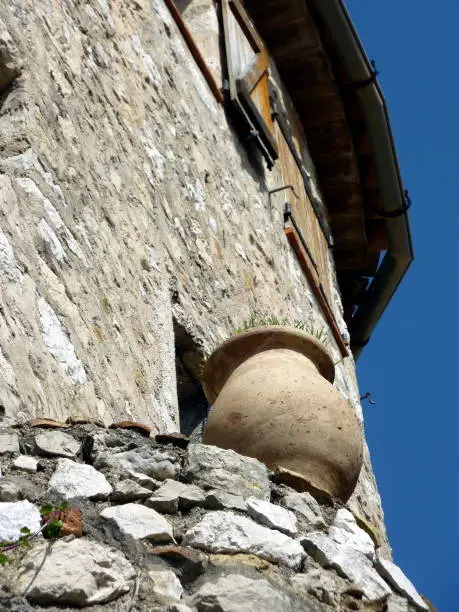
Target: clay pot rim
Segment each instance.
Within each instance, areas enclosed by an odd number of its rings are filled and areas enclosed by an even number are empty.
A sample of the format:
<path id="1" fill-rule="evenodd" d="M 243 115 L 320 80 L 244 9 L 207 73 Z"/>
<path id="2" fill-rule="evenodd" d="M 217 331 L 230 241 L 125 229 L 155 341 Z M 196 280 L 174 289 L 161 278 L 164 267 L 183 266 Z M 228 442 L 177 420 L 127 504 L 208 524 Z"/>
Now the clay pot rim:
<path id="1" fill-rule="evenodd" d="M 331 383 L 334 383 L 335 369 L 333 360 L 324 344 L 308 333 L 293 327 L 275 326 L 261 326 L 236 334 L 225 341 L 211 354 L 206 363 L 203 375 L 203 388 L 208 401 L 213 404 L 227 380 L 237 367 L 244 361 L 253 355 L 270 349 L 283 348 L 296 351 L 312 360 L 322 376 Z"/>

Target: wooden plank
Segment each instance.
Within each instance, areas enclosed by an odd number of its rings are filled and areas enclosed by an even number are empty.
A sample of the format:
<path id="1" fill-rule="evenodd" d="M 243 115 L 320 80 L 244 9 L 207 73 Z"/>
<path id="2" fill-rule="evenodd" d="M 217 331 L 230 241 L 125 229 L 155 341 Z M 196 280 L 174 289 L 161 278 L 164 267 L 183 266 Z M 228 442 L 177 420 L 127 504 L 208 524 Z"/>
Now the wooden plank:
<path id="1" fill-rule="evenodd" d="M 286 236 L 289 242 L 296 254 L 302 268 L 309 282 L 309 284 L 319 304 L 326 320 L 329 325 L 335 340 L 343 357 L 349 356 L 349 350 L 344 342 L 335 319 L 334 315 L 323 290 L 311 265 L 307 254 L 295 229 L 288 225 L 284 230 Z"/>
<path id="2" fill-rule="evenodd" d="M 327 298 L 331 300 L 332 294 L 329 270 L 328 245 L 312 205 L 306 192 L 303 175 L 278 124 L 276 122 L 275 133 L 279 151 L 279 161 L 282 175 L 283 183 L 293 185 L 298 196 L 291 201 L 292 213 L 306 242 L 313 256 L 315 265 Z M 302 137 L 301 133 L 296 133 L 293 139 L 297 147 L 301 150 Z M 291 124 L 295 127 L 295 122 L 291 120 Z"/>
<path id="3" fill-rule="evenodd" d="M 197 45 L 191 33 L 185 23 L 173 0 L 164 0 L 183 37 L 193 57 L 201 71 L 211 90 L 214 96 L 219 103 L 223 103 L 224 100 L 222 92 L 205 60 L 201 54 Z"/>

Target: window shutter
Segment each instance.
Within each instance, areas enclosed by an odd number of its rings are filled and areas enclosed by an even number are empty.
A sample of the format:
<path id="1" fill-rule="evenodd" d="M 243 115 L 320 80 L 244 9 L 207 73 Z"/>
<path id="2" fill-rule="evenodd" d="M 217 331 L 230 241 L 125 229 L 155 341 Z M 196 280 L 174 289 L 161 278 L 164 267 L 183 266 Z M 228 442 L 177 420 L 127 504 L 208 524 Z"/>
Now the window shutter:
<path id="1" fill-rule="evenodd" d="M 269 57 L 266 49 L 245 11 L 238 0 L 221 0 L 227 67 L 227 88 L 231 101 L 246 123 L 249 135 L 254 138 L 266 159 L 270 168 L 278 156 L 277 146 L 273 133 L 273 126 L 269 93 Z"/>

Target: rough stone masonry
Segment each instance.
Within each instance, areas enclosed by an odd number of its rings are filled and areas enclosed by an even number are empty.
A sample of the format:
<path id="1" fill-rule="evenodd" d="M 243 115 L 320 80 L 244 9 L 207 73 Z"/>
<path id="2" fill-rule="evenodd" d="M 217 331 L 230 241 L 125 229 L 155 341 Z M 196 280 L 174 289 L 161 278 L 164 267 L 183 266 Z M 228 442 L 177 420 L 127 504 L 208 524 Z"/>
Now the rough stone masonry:
<path id="1" fill-rule="evenodd" d="M 430 609 L 400 569 L 382 556 L 372 530 L 361 529 L 351 511 L 338 505 L 321 505 L 308 493 L 298 493 L 287 486 L 274 484 L 267 468 L 256 460 L 229 451 L 163 435 L 162 444 L 135 429 L 107 429 L 90 424 L 67 427 L 51 422 L 13 428 L 0 437 L 0 541 L 16 541 L 24 527 L 36 534 L 44 520 L 38 511 L 45 503 L 57 507 L 65 500 L 69 506 L 60 514 L 63 524 L 61 537 L 47 540 L 41 533 L 29 539 L 29 545 L 9 552 L 10 562 L 0 571 L 0 597 L 2 609 L 20 612 L 46 609 L 50 611 L 89 606 L 101 611 L 248 612 L 261 607 L 271 612 L 367 611 L 412 612 Z M 34 469 L 16 460 L 23 456 L 34 462 Z"/>

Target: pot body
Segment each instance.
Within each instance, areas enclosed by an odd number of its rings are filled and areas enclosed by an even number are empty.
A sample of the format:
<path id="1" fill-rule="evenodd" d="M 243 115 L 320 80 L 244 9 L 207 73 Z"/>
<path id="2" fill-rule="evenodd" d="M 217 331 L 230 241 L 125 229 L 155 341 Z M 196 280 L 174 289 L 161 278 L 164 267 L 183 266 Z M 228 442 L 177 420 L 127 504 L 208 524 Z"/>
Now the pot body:
<path id="1" fill-rule="evenodd" d="M 361 427 L 353 408 L 333 386 L 334 365 L 324 347 L 312 337 L 297 330 L 273 327 L 251 330 L 231 339 L 212 355 L 206 368 L 204 389 L 209 400 L 214 402 L 204 434 L 204 442 L 257 458 L 273 470 L 279 469 L 295 474 L 295 487 L 302 489 L 319 489 L 345 502 L 354 490 L 362 464 L 363 441 Z"/>

